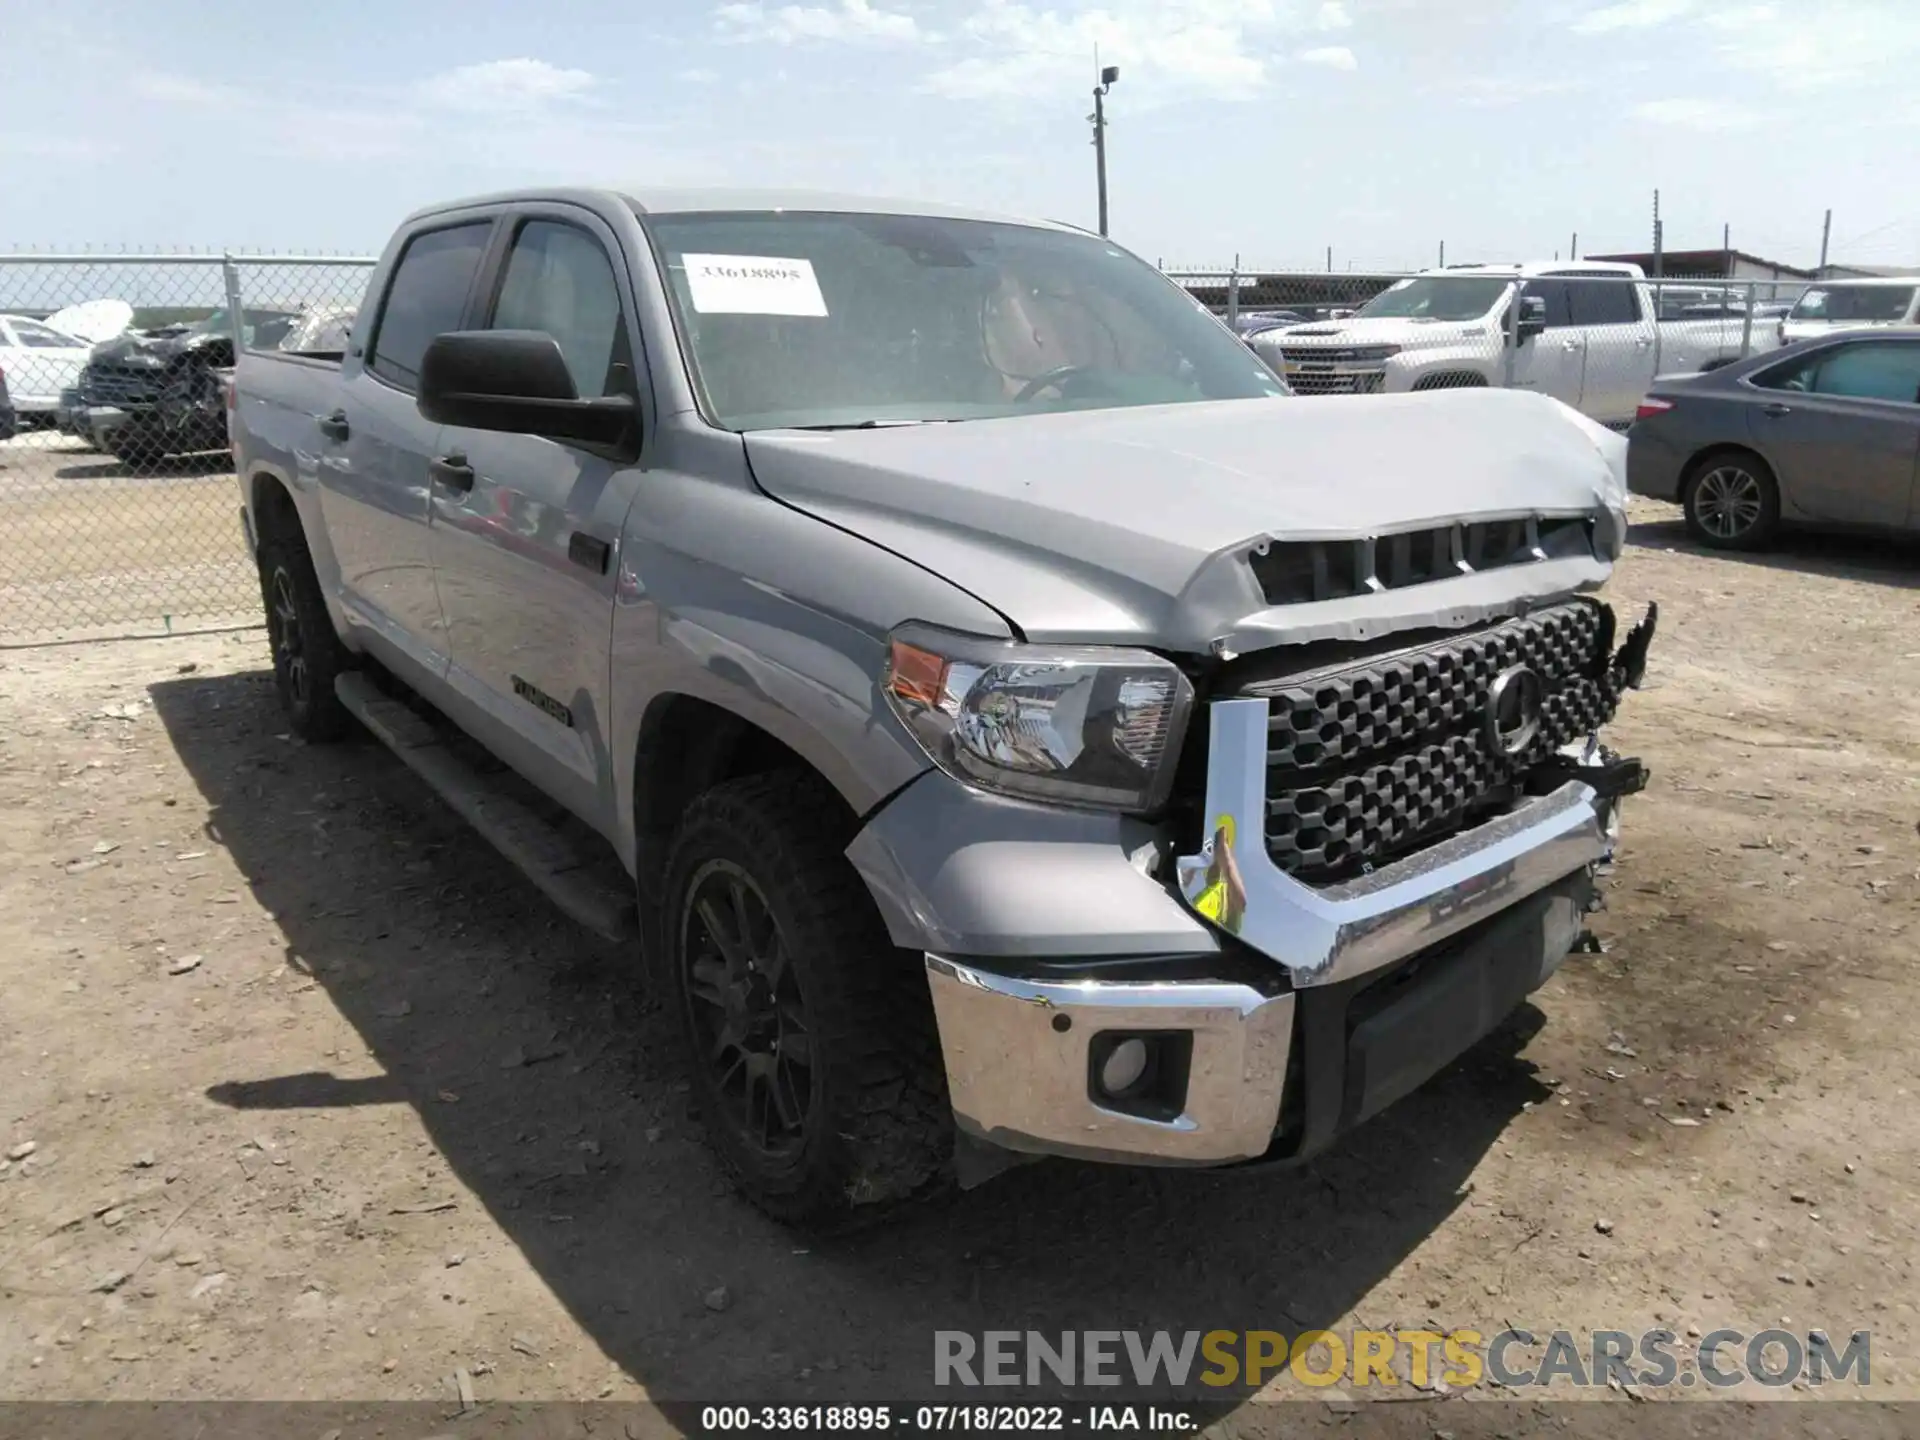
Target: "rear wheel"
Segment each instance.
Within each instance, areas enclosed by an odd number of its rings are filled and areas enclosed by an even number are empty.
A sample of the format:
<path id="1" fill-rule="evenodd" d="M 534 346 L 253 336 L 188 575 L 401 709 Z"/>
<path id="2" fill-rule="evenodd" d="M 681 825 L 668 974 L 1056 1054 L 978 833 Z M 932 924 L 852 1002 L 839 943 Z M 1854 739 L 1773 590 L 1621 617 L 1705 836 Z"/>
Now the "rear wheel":
<path id="1" fill-rule="evenodd" d="M 1745 451 L 1722 451 L 1705 456 L 1692 467 L 1680 493 L 1686 524 L 1693 537 L 1707 547 L 1730 550 L 1754 550 L 1764 547 L 1771 539 L 1779 523 L 1780 498 L 1777 482 L 1769 466 L 1757 456 Z"/>
<path id="2" fill-rule="evenodd" d="M 335 677 L 351 667 L 351 656 L 339 640 L 325 606 L 305 540 L 297 534 L 267 541 L 260 546 L 258 559 L 267 632 L 272 654 L 276 687 L 293 732 L 313 744 L 339 739 L 349 728 L 350 716 L 334 692 Z"/>
<path id="3" fill-rule="evenodd" d="M 690 1078 L 712 1145 L 746 1198 L 782 1222 L 814 1228 L 836 1228 L 885 1213 L 891 1204 L 923 1192 L 943 1178 L 951 1155 L 951 1116 L 924 969 L 915 957 L 892 946 L 864 885 L 842 854 L 848 838 L 838 798 L 806 772 L 785 771 L 727 782 L 703 794 L 687 811 L 669 860 L 658 982 L 680 1037 Z"/>

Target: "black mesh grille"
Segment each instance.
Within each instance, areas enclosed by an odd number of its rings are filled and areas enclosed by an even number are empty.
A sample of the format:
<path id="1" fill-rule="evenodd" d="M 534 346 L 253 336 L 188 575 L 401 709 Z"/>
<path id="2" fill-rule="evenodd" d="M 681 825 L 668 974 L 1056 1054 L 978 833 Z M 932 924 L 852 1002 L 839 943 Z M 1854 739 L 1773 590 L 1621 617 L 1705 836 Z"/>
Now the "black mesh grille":
<path id="1" fill-rule="evenodd" d="M 1421 530 L 1343 540 L 1276 541 L 1252 552 L 1248 560 L 1268 602 L 1277 605 L 1339 599 L 1383 589 L 1397 589 L 1502 567 L 1594 553 L 1594 521 L 1588 516 L 1526 516 L 1484 521 L 1463 522 Z M 1289 383 L 1304 393 L 1320 393 L 1303 388 L 1301 376 L 1288 376 Z"/>
<path id="2" fill-rule="evenodd" d="M 161 388 L 165 378 L 162 372 L 151 368 L 135 369 L 110 366 L 94 363 L 87 366 L 81 376 L 80 387 L 83 399 L 89 403 L 137 403 L 151 401 Z"/>
<path id="3" fill-rule="evenodd" d="M 1506 791 L 1552 751 L 1610 720 L 1618 699 L 1617 685 L 1603 673 L 1612 627 L 1605 607 L 1581 600 L 1447 640 L 1309 674 L 1247 684 L 1236 693 L 1270 700 L 1267 844 L 1276 865 L 1303 880 L 1338 879 L 1455 826 Z M 1543 689 L 1539 731 L 1518 756 L 1500 754 L 1483 732 L 1492 683 L 1504 670 L 1525 665 L 1539 677 Z"/>

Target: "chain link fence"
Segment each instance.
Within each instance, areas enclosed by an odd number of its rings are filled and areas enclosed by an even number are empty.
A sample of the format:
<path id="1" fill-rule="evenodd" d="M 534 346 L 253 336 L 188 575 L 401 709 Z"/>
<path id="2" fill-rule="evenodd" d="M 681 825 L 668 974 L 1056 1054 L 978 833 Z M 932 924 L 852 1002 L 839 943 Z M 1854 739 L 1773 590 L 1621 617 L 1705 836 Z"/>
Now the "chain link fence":
<path id="1" fill-rule="evenodd" d="M 340 351 L 374 264 L 369 257 L 238 255 L 28 255 L 0 255 L 0 368 L 12 408 L 0 400 L 0 645 L 211 628 L 258 621 L 256 581 L 243 550 L 227 434 L 227 380 L 237 348 Z M 1470 268 L 1416 274 L 1168 268 L 1167 274 L 1222 317 L 1301 395 L 1359 395 L 1492 386 L 1530 389 L 1559 398 L 1605 424 L 1625 426 L 1655 374 L 1704 370 L 1781 344 L 1780 322 L 1795 296 L 1775 281 L 1637 280 L 1570 262 L 1561 274 L 1528 278 Z"/>
<path id="2" fill-rule="evenodd" d="M 0 255 L 0 587 L 0 645 L 214 628 L 259 621 L 258 583 L 244 552 L 227 432 L 227 385 L 237 347 L 339 350 L 374 262 L 359 256 Z"/>
<path id="3" fill-rule="evenodd" d="M 1783 344 L 1781 323 L 1795 298 L 1777 281 L 1647 280 L 1570 261 L 1554 274 L 1527 278 L 1472 267 L 1416 274 L 1167 270 L 1168 275 L 1221 317 L 1300 395 L 1361 395 L 1482 387 L 1523 388 L 1550 395 L 1615 428 L 1630 424 L 1639 401 L 1656 375 L 1704 371 Z"/>

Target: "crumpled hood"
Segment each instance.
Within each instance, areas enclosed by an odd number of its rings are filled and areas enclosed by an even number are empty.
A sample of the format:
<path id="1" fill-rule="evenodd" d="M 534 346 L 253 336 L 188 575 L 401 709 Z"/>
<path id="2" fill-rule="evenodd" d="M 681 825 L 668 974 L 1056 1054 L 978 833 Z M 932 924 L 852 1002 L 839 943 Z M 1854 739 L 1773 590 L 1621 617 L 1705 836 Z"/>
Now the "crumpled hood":
<path id="1" fill-rule="evenodd" d="M 231 356 L 231 337 L 221 334 L 199 333 L 161 337 L 136 335 L 128 331 L 95 345 L 90 356 L 90 360 L 117 365 L 149 365 L 162 370 L 184 355 L 205 351 L 214 363 L 222 363 L 221 354 Z"/>
<path id="2" fill-rule="evenodd" d="M 1250 650 L 1282 640 L 1368 636 L 1421 624 L 1457 624 L 1513 610 L 1522 598 L 1598 586 L 1611 569 L 1608 558 L 1545 561 L 1352 598 L 1270 607 L 1248 562 L 1251 551 L 1274 540 L 1357 538 L 1481 517 L 1586 513 L 1600 517 L 1611 555 L 1624 531 L 1624 441 L 1558 402 L 1524 392 L 1487 390 L 1354 398 L 1248 400 L 1078 412 L 864 431 L 752 433 L 744 437 L 755 480 L 773 496 L 914 561 L 998 609 L 1030 639 L 1070 643 L 1129 643 L 1176 651 Z"/>

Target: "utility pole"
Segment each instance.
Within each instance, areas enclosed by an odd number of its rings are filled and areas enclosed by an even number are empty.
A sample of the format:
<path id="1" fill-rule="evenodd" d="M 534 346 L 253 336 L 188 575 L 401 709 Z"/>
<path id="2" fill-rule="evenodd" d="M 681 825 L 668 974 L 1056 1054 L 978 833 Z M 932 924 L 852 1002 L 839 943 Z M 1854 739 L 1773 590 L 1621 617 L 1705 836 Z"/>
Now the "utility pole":
<path id="1" fill-rule="evenodd" d="M 1656 188 L 1653 193 L 1652 225 L 1653 247 L 1653 277 L 1657 279 L 1663 276 L 1663 234 L 1660 213 L 1660 192 Z"/>
<path id="2" fill-rule="evenodd" d="M 1099 68 L 1096 51 L 1097 80 L 1093 91 L 1094 111 L 1088 118 L 1093 126 L 1093 143 L 1096 153 L 1098 204 L 1098 228 L 1100 236 L 1105 237 L 1109 234 L 1109 218 L 1104 106 L 1104 96 L 1119 77 L 1119 68 L 1115 66 Z"/>
<path id="3" fill-rule="evenodd" d="M 1568 252 L 1569 260 L 1579 260 L 1578 236 L 1577 231 L 1572 233 Z"/>
<path id="4" fill-rule="evenodd" d="M 1332 273 L 1333 269 L 1333 263 L 1332 246 L 1328 245 L 1326 251 L 1326 269 L 1328 273 Z"/>
<path id="5" fill-rule="evenodd" d="M 1445 257 L 1446 249 L 1446 244 L 1444 240 L 1439 241 L 1438 260 L 1438 264 L 1437 268 L 1444 269 L 1446 265 Z"/>
<path id="6" fill-rule="evenodd" d="M 1824 278 L 1828 263 L 1828 257 L 1832 212 L 1830 208 L 1825 213 L 1823 224 L 1819 263 L 1815 278 Z"/>

